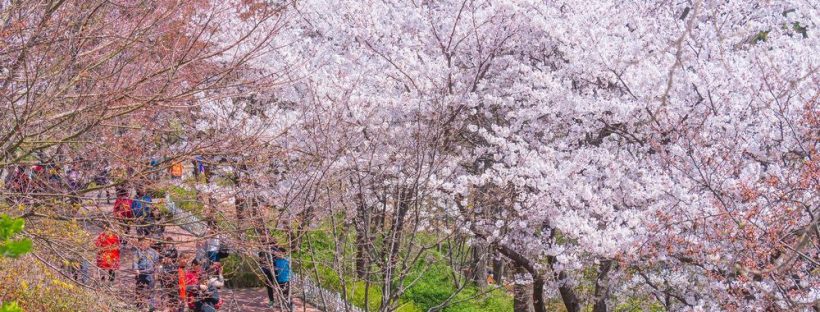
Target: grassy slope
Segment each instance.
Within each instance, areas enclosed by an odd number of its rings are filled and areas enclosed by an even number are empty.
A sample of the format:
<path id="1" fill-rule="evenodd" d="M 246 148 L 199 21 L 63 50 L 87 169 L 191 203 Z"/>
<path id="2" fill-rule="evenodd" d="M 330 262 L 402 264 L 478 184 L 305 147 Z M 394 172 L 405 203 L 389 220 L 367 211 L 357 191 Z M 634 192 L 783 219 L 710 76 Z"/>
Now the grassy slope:
<path id="1" fill-rule="evenodd" d="M 415 265 L 411 270 L 405 286 L 409 287 L 401 298 L 399 311 L 405 312 L 426 311 L 430 308 L 438 305 L 448 299 L 457 290 L 452 280 L 452 272 L 450 268 L 437 260 L 442 257 L 434 252 Z M 301 265 L 301 270 L 308 272 L 318 272 L 318 279 L 322 286 L 342 293 L 341 279 L 337 271 L 332 268 L 329 264 L 333 262 L 333 239 L 325 231 L 313 231 L 306 238 L 311 240 L 312 252 L 305 245 L 302 252 L 294 255 L 295 261 Z M 513 304 L 512 296 L 501 290 L 494 290 L 487 293 L 482 292 L 476 287 L 468 286 L 453 298 L 450 305 L 442 310 L 448 312 L 460 312 L 481 311 L 494 312 L 511 311 Z M 365 283 L 361 281 L 349 282 L 355 280 L 350 276 L 343 276 L 347 282 L 346 289 L 350 301 L 355 305 L 361 307 L 365 307 Z M 377 309 L 381 301 L 381 289 L 370 284 L 367 303 L 371 310 Z M 304 274 L 315 280 L 317 274 Z M 410 280 L 416 280 L 411 285 Z"/>
<path id="2" fill-rule="evenodd" d="M 365 294 L 365 282 L 356 280 L 351 276 L 340 276 L 338 271 L 332 267 L 335 251 L 334 240 L 327 230 L 315 230 L 308 234 L 302 244 L 301 252 L 294 254 L 294 270 L 320 283 L 323 287 L 342 293 L 342 277 L 347 282 L 345 291 L 351 303 L 362 308 L 367 304 L 370 310 L 377 310 L 381 301 L 381 288 L 369 284 L 367 297 Z M 407 281 L 415 281 L 411 284 L 405 281 L 405 287 L 409 287 L 401 298 L 399 311 L 406 312 L 425 311 L 444 302 L 457 290 L 452 280 L 452 270 L 441 260 L 441 255 L 431 250 L 429 254 L 414 266 Z M 449 312 L 494 311 L 511 311 L 513 306 L 513 297 L 501 288 L 484 293 L 476 287 L 466 287 L 454 297 L 443 311 Z M 257 265 L 252 260 L 234 255 L 224 260 L 228 287 L 242 288 L 247 287 L 261 287 L 260 274 L 253 268 Z M 160 196 L 167 192 L 180 208 L 201 216 L 203 207 L 197 201 L 194 191 L 175 186 L 169 186 L 161 192 Z M 625 298 L 622 303 L 615 307 L 615 311 L 662 311 L 661 305 L 648 298 Z M 581 292 L 591 292 L 596 274 L 591 271 L 584 274 L 586 280 L 580 288 Z M 548 301 L 549 311 L 563 311 L 564 307 L 559 298 L 550 298 Z M 346 272 L 352 272 L 353 259 L 345 259 Z M 352 246 L 346 246 L 345 254 L 349 255 L 353 254 Z M 418 239 L 426 239 L 421 234 Z M 584 308 L 591 311 L 591 306 Z"/>

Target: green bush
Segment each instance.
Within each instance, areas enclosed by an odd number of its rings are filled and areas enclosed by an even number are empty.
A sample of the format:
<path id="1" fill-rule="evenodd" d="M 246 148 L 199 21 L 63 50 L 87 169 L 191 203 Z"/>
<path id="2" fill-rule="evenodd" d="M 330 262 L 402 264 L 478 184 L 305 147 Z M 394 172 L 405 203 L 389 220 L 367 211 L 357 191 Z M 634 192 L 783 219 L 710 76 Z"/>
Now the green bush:
<path id="1" fill-rule="evenodd" d="M 418 307 L 426 311 L 428 309 L 439 304 L 449 298 L 455 290 L 452 280 L 449 274 L 450 269 L 442 265 L 433 265 L 425 272 L 418 270 L 407 279 L 410 282 L 416 281 L 405 286 L 409 287 L 405 293 L 406 298 L 416 303 Z"/>
<path id="2" fill-rule="evenodd" d="M 329 267 L 325 265 L 319 264 L 306 269 L 302 274 L 308 277 L 312 280 L 317 280 L 317 271 L 319 280 L 317 284 L 324 288 L 338 292 L 341 292 L 342 287 L 340 277 L 336 271 Z"/>
<path id="3" fill-rule="evenodd" d="M 397 312 L 423 312 L 425 311 L 421 309 L 416 306 L 414 302 L 410 301 L 406 301 L 408 302 L 401 302 L 399 308 L 398 306 Z"/>
<path id="4" fill-rule="evenodd" d="M 251 288 L 264 286 L 261 278 L 262 274 L 253 258 L 246 256 L 240 256 L 233 254 L 221 260 L 223 265 L 227 288 Z"/>
<path id="5" fill-rule="evenodd" d="M 477 297 L 478 291 L 475 287 L 469 287 L 457 295 L 454 304 L 444 309 L 445 312 L 504 312 L 511 311 L 513 304 L 513 298 L 503 290 L 497 289 L 490 291 L 485 294 L 479 294 Z M 469 298 L 473 296 L 477 296 L 474 298 Z"/>
<path id="6" fill-rule="evenodd" d="M 22 232 L 26 223 L 23 219 L 10 217 L 4 214 L 0 214 L 0 256 L 5 257 L 9 257 L 16 258 L 32 250 L 32 241 L 28 238 L 17 238 L 18 234 Z"/>
<path id="7" fill-rule="evenodd" d="M 12 301 L 13 302 L 7 302 L 3 303 L 0 307 L 0 312 L 22 312 L 22 310 L 16 302 Z"/>

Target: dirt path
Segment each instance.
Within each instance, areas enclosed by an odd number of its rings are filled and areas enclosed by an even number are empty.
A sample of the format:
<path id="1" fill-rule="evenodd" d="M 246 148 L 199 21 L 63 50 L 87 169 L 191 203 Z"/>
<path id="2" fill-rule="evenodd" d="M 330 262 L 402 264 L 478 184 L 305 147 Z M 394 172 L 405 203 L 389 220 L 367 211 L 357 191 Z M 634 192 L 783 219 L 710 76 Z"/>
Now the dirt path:
<path id="1" fill-rule="evenodd" d="M 278 306 L 270 310 L 267 306 L 267 296 L 264 288 L 247 288 L 245 289 L 238 289 L 226 290 L 225 304 L 222 309 L 222 311 L 247 311 L 251 312 L 262 311 L 281 311 Z M 309 305 L 305 305 L 299 298 L 294 298 L 294 312 L 319 312 L 319 310 Z"/>

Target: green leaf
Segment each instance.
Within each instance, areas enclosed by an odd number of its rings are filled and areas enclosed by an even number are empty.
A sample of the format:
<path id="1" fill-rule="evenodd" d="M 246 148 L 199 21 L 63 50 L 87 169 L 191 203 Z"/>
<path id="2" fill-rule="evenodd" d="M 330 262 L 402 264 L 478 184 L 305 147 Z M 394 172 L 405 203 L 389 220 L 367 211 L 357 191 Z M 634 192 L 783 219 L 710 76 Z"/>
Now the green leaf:
<path id="1" fill-rule="evenodd" d="M 13 302 L 7 302 L 3 303 L 0 307 L 0 312 L 21 312 L 23 311 L 18 305 L 16 302 L 12 301 Z"/>
<path id="2" fill-rule="evenodd" d="M 0 240 L 5 240 L 10 238 L 23 230 L 24 226 L 24 220 L 17 218 L 12 218 L 4 214 L 0 215 Z"/>
<path id="3" fill-rule="evenodd" d="M 1 244 L 0 245 L 0 255 L 6 257 L 10 257 L 15 258 L 28 252 L 32 249 L 32 241 L 26 238 L 26 239 L 17 240 L 11 241 L 7 241 Z"/>
<path id="4" fill-rule="evenodd" d="M 23 231 L 25 222 L 23 219 L 10 217 L 4 214 L 0 214 L 0 256 L 7 257 L 17 257 L 28 252 L 32 249 L 32 241 L 29 239 L 12 240 L 11 238 Z"/>

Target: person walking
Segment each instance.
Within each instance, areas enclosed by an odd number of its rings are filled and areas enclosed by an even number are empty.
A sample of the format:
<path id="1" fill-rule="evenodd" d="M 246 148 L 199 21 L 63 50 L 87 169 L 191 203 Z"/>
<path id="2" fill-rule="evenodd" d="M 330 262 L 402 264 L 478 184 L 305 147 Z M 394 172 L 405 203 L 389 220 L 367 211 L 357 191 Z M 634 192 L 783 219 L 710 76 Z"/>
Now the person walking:
<path id="1" fill-rule="evenodd" d="M 182 162 L 175 162 L 170 166 L 169 171 L 172 178 L 172 179 L 177 180 L 181 179 L 183 174 L 183 166 Z"/>
<path id="2" fill-rule="evenodd" d="M 107 273 L 102 275 L 101 280 L 111 283 L 115 280 L 115 272 L 119 269 L 120 263 L 120 239 L 110 228 L 106 227 L 98 236 L 95 242 L 95 245 L 98 249 L 96 261 L 97 267 Z"/>
<path id="3" fill-rule="evenodd" d="M 201 280 L 203 280 L 202 276 L 204 271 L 202 265 L 203 263 L 196 259 L 193 259 L 184 274 L 184 281 L 186 297 L 186 303 L 189 309 L 194 309 L 196 302 L 203 296 L 203 292 L 200 289 L 199 284 Z"/>
<path id="4" fill-rule="evenodd" d="M 163 247 L 160 251 L 161 253 L 161 257 L 166 258 L 171 258 L 176 263 L 179 256 L 179 252 L 176 247 L 176 244 L 171 236 L 165 238 L 165 242 L 163 243 Z"/>
<path id="5" fill-rule="evenodd" d="M 273 250 L 275 259 L 274 260 L 274 268 L 276 276 L 276 281 L 284 302 L 283 306 L 287 307 L 287 311 L 293 311 L 293 305 L 291 299 L 290 286 L 289 282 L 291 269 L 289 259 L 287 258 L 286 249 L 279 247 L 277 250 Z"/>
<path id="6" fill-rule="evenodd" d="M 109 183 L 110 168 L 107 160 L 103 162 L 103 168 L 95 175 L 93 180 L 97 187 L 103 187 L 98 194 L 98 199 L 104 195 L 105 197 L 106 203 L 110 203 L 110 195 L 109 188 L 105 186 Z"/>
<path id="7" fill-rule="evenodd" d="M 271 309 L 275 306 L 274 293 L 274 286 L 279 294 L 281 294 L 282 302 L 282 306 L 291 312 L 293 306 L 291 301 L 289 279 L 290 281 L 290 263 L 286 256 L 286 250 L 272 243 L 268 250 L 259 251 L 260 262 L 262 265 L 262 270 L 266 278 L 265 285 L 269 301 L 268 305 Z"/>
<path id="8" fill-rule="evenodd" d="M 151 196 L 147 194 L 143 188 L 138 188 L 136 191 L 136 195 L 131 204 L 131 210 L 137 226 L 137 230 L 136 231 L 139 236 L 144 237 L 151 233 L 151 229 L 149 225 L 153 220 L 153 215 L 151 209 L 152 200 Z"/>
<path id="9" fill-rule="evenodd" d="M 149 180 L 155 181 L 158 180 L 159 176 L 157 172 L 159 167 L 160 161 L 157 157 L 151 157 L 149 161 L 149 167 L 150 167 L 148 176 Z"/>
<path id="10" fill-rule="evenodd" d="M 191 256 L 183 254 L 178 257 L 177 261 L 177 279 L 178 295 L 176 303 L 176 311 L 184 311 L 188 304 L 189 297 L 187 292 L 188 280 L 188 275 L 187 277 L 188 269 L 188 260 Z"/>
<path id="11" fill-rule="evenodd" d="M 127 235 L 130 231 L 130 225 L 133 221 L 134 216 L 132 209 L 132 201 L 129 197 L 128 191 L 124 188 L 117 187 L 116 192 L 116 198 L 113 206 L 113 210 L 114 218 L 120 223 L 123 228 L 123 233 Z"/>
<path id="12" fill-rule="evenodd" d="M 159 274 L 158 274 L 160 285 L 160 297 L 164 307 L 171 308 L 173 312 L 180 307 L 180 299 L 177 293 L 179 287 L 178 272 L 179 268 L 176 257 L 168 257 L 163 254 L 161 256 Z"/>
<path id="13" fill-rule="evenodd" d="M 28 194 L 31 190 L 31 180 L 26 171 L 25 167 L 21 165 L 17 165 L 11 169 L 11 172 L 6 176 L 5 186 L 10 192 L 9 198 L 15 203 L 23 203 L 28 201 L 24 200 L 28 197 Z"/>
<path id="14" fill-rule="evenodd" d="M 205 170 L 204 159 L 201 155 L 196 155 L 192 161 L 194 177 L 198 180 L 200 176 L 204 174 Z"/>
<path id="15" fill-rule="evenodd" d="M 67 181 L 68 190 L 70 194 L 69 199 L 69 203 L 76 204 L 80 204 L 81 200 L 79 192 L 84 186 L 80 172 L 75 167 L 70 167 L 67 173 Z M 45 185 L 46 178 L 37 179 L 43 182 L 41 184 Z M 41 169 L 37 172 L 43 175 L 43 170 Z"/>
<path id="16" fill-rule="evenodd" d="M 151 222 L 148 227 L 148 232 L 150 235 L 160 241 L 164 235 L 165 237 L 165 229 L 167 216 L 162 213 L 159 209 L 153 209 L 151 213 L 151 219 L 150 217 Z"/>
<path id="17" fill-rule="evenodd" d="M 149 242 L 143 237 L 139 237 L 137 247 L 135 254 L 134 269 L 136 272 L 136 297 L 139 305 L 142 309 L 146 307 L 152 312 L 155 308 L 153 293 L 155 280 L 154 278 L 158 264 L 159 254 L 149 246 Z"/>
<path id="18" fill-rule="evenodd" d="M 220 257 L 220 253 L 221 245 L 220 236 L 215 230 L 211 229 L 210 231 L 211 237 L 207 240 L 206 245 L 207 256 L 210 264 L 211 263 L 217 262 L 222 259 Z"/>

